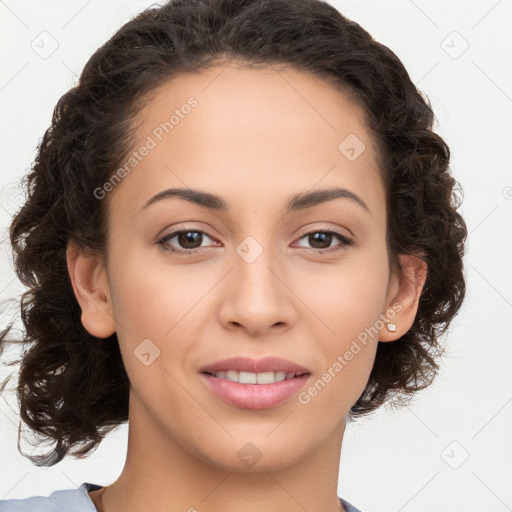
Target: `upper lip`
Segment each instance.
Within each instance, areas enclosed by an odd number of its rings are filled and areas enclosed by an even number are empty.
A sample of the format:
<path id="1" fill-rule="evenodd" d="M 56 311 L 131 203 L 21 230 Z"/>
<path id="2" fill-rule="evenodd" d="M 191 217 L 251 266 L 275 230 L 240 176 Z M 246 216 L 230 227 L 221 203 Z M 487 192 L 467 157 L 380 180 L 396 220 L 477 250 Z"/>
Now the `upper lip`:
<path id="1" fill-rule="evenodd" d="M 298 374 L 310 373 L 309 370 L 291 361 L 278 357 L 266 357 L 259 359 L 253 359 L 241 356 L 222 360 L 213 363 L 202 367 L 200 370 L 201 373 L 209 373 L 214 374 L 220 371 L 226 371 L 231 370 L 255 373 L 285 371 L 283 372 Z"/>

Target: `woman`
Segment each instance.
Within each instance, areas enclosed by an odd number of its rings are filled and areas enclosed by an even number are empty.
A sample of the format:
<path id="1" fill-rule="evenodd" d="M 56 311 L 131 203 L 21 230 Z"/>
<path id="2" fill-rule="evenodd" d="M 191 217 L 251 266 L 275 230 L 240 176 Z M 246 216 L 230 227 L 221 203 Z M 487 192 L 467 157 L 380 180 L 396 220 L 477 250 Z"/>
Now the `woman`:
<path id="1" fill-rule="evenodd" d="M 337 495 L 339 462 L 346 423 L 377 409 L 392 398 L 404 399 L 433 382 L 441 350 L 437 341 L 460 308 L 465 292 L 462 260 L 467 232 L 454 200 L 448 147 L 432 129 L 434 115 L 395 54 L 327 3 L 316 0 L 186 0 L 145 11 L 122 27 L 87 63 L 77 85 L 60 98 L 27 181 L 28 199 L 13 220 L 10 231 L 18 277 L 29 289 L 20 303 L 28 342 L 36 342 L 23 358 L 18 387 L 21 419 L 34 431 L 56 442 L 55 449 L 42 458 L 28 457 L 39 465 L 54 465 L 68 455 L 85 456 L 117 425 L 129 421 L 127 461 L 119 478 L 107 487 L 84 482 L 79 489 L 53 492 L 52 496 L 0 501 L 0 510 L 83 510 L 111 512 L 129 510 L 358 511 L 356 507 Z"/>

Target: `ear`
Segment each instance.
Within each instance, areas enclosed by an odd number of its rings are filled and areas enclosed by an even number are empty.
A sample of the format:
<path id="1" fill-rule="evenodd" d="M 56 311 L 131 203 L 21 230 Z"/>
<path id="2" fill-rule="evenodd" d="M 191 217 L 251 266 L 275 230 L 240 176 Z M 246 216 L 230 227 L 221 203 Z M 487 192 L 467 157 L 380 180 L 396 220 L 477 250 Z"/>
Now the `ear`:
<path id="1" fill-rule="evenodd" d="M 393 274 L 391 278 L 386 299 L 386 310 L 381 317 L 385 325 L 380 329 L 378 339 L 383 342 L 394 341 L 398 339 L 402 336 L 412 327 L 418 309 L 419 301 L 426 279 L 428 270 L 427 265 L 419 256 L 407 255 L 401 254 L 399 259 L 403 275 L 401 281 L 398 275 Z M 396 331 L 390 331 L 387 326 L 388 322 L 396 325 Z"/>
<path id="2" fill-rule="evenodd" d="M 81 321 L 86 330 L 92 335 L 99 338 L 105 338 L 110 336 L 116 331 L 108 281 L 102 258 L 84 251 L 69 241 L 66 252 L 67 266 L 75 296 L 82 310 Z"/>

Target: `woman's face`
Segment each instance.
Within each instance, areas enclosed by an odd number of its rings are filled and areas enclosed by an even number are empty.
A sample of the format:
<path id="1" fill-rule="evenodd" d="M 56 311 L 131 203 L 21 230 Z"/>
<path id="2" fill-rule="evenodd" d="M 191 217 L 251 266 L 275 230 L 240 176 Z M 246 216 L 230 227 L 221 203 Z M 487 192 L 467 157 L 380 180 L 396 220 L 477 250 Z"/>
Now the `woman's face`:
<path id="1" fill-rule="evenodd" d="M 108 303 L 131 384 L 130 426 L 147 446 L 158 439 L 159 451 L 166 452 L 161 440 L 214 465 L 226 468 L 249 468 L 248 460 L 257 461 L 256 469 L 279 469 L 342 437 L 346 413 L 362 393 L 373 365 L 382 315 L 390 310 L 399 285 L 389 272 L 386 245 L 386 208 L 384 187 L 378 174 L 376 148 L 362 121 L 362 111 L 337 90 L 310 75 L 287 69 L 248 69 L 215 66 L 198 74 L 183 75 L 159 88 L 139 120 L 133 160 L 126 162 L 124 177 L 109 193 L 108 284 Z M 278 384 L 243 384 L 201 373 L 205 367 L 234 356 L 256 360 L 277 356 L 308 371 L 308 375 Z M 338 195 L 314 196 L 308 201 L 295 200 L 288 209 L 290 198 L 333 189 L 349 191 Z M 169 189 L 180 189 L 190 200 L 178 194 L 157 195 Z M 216 201 L 199 193 L 218 196 Z M 255 379 L 273 378 L 271 373 Z"/>

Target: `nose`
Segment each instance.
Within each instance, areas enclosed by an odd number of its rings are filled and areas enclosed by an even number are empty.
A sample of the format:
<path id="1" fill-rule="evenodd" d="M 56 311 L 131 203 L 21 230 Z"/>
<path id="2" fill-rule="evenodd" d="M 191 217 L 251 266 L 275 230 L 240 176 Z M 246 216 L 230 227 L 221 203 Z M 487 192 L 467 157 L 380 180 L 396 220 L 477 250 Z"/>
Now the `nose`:
<path id="1" fill-rule="evenodd" d="M 219 314 L 221 322 L 226 329 L 244 329 L 248 335 L 253 337 L 269 335 L 271 329 L 283 331 L 291 328 L 298 318 L 297 309 L 299 300 L 294 293 L 292 281 L 286 271 L 284 265 L 280 265 L 274 251 L 265 248 L 252 237 L 248 237 L 237 248 L 233 255 L 231 270 L 223 284 L 222 301 Z"/>

